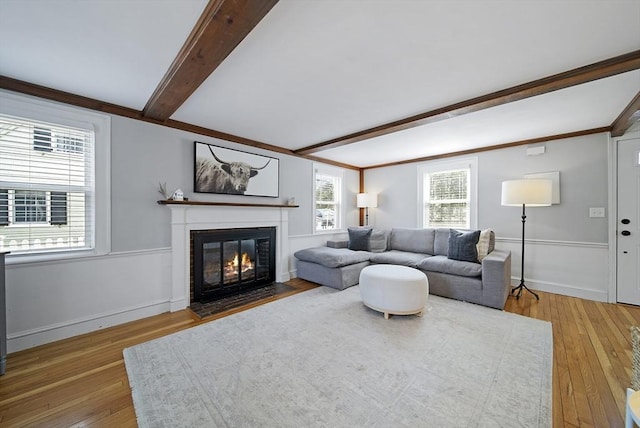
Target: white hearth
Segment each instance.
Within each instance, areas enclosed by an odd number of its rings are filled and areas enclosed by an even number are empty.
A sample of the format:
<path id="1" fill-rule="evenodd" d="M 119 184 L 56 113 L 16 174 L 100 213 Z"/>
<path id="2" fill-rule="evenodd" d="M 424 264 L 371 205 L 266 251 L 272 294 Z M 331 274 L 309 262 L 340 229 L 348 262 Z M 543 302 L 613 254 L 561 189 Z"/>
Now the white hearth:
<path id="1" fill-rule="evenodd" d="M 235 228 L 276 227 L 276 281 L 283 282 L 290 280 L 288 268 L 288 211 L 291 207 L 272 205 L 249 205 L 239 206 L 231 204 L 225 205 L 215 205 L 182 203 L 178 204 L 166 202 L 167 207 L 171 210 L 171 259 L 172 263 L 171 294 L 170 306 L 172 312 L 187 308 L 190 304 L 190 231 L 195 230 L 226 229 Z"/>

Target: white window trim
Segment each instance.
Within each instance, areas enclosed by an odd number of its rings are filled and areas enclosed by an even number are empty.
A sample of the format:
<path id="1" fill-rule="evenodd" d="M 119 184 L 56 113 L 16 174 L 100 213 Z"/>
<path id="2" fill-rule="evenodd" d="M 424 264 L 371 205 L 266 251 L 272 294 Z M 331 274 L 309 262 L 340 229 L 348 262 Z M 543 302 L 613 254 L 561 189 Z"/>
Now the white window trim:
<path id="1" fill-rule="evenodd" d="M 345 200 L 346 190 L 345 177 L 345 173 L 343 169 L 329 166 L 319 163 L 313 163 L 313 191 L 311 212 L 312 230 L 314 235 L 329 234 L 333 234 L 345 231 L 345 217 L 346 213 Z M 316 191 L 315 187 L 316 181 L 316 174 L 324 174 L 340 177 L 339 202 L 338 217 L 337 222 L 338 224 L 336 228 L 323 230 L 316 230 L 316 217 L 315 213 L 316 207 L 316 201 L 315 197 Z"/>
<path id="2" fill-rule="evenodd" d="M 422 228 L 423 226 L 424 188 L 424 175 L 428 173 L 432 173 L 444 171 L 469 168 L 470 172 L 470 229 L 476 229 L 478 222 L 478 206 L 477 202 L 478 184 L 478 170 L 477 166 L 478 160 L 477 156 L 459 159 L 442 161 L 435 161 L 418 164 L 417 169 L 417 188 L 418 192 L 417 197 L 418 202 L 417 213 L 417 227 Z"/>
<path id="3" fill-rule="evenodd" d="M 111 135 L 111 118 L 107 115 L 80 108 L 72 107 L 61 103 L 43 100 L 35 97 L 20 95 L 0 89 L 0 114 L 4 114 L 39 121 L 86 129 L 93 129 L 95 134 L 95 146 L 94 150 L 95 162 L 94 168 L 95 174 L 95 248 L 91 250 L 82 250 L 64 251 L 42 254 L 9 254 L 6 260 L 7 264 L 15 264 L 104 255 L 111 251 L 111 198 L 110 185 L 111 157 L 110 153 Z"/>

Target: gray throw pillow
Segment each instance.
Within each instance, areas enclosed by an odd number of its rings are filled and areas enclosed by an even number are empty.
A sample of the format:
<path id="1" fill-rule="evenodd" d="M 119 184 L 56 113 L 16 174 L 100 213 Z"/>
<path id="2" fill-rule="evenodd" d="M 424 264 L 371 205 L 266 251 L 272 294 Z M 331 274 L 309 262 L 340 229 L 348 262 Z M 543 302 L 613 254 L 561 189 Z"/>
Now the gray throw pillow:
<path id="1" fill-rule="evenodd" d="M 450 228 L 449 242 L 448 257 L 449 259 L 472 262 L 478 262 L 477 244 L 479 240 L 480 230 L 468 232 L 461 232 Z"/>
<path id="2" fill-rule="evenodd" d="M 375 253 L 381 253 L 387 251 L 387 239 L 388 241 L 386 230 L 374 229 L 373 230 L 370 237 L 369 244 L 369 251 Z"/>
<path id="3" fill-rule="evenodd" d="M 352 250 L 361 251 L 369 251 L 369 242 L 372 231 L 372 228 L 348 228 L 349 239 L 349 243 L 348 248 Z"/>

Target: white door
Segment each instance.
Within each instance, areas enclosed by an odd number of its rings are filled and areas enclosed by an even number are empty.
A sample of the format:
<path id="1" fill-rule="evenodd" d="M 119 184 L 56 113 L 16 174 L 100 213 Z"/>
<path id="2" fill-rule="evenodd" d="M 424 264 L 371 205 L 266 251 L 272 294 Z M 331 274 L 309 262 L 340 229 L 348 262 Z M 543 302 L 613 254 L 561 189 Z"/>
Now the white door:
<path id="1" fill-rule="evenodd" d="M 617 186 L 617 225 L 616 229 L 617 269 L 617 298 L 618 302 L 640 305 L 640 138 L 631 139 L 618 141 L 617 151 L 618 155 L 617 164 L 618 169 Z"/>

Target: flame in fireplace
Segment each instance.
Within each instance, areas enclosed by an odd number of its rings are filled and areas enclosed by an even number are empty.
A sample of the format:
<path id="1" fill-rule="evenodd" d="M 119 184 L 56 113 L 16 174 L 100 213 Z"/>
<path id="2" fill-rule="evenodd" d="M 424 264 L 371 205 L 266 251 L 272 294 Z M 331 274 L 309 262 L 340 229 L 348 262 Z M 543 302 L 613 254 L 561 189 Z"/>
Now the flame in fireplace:
<path id="1" fill-rule="evenodd" d="M 241 271 L 244 272 L 253 269 L 253 264 L 248 254 L 247 253 L 243 253 L 241 259 L 240 264 L 241 262 Z M 238 258 L 238 254 L 236 253 L 232 262 L 234 268 L 237 268 L 239 262 Z"/>
<path id="2" fill-rule="evenodd" d="M 251 260 L 248 254 L 245 251 L 240 258 L 237 252 L 233 259 L 227 262 L 225 269 L 225 278 L 229 279 L 237 274 L 239 265 L 241 273 L 245 273 L 253 271 L 254 267 L 254 264 Z"/>

